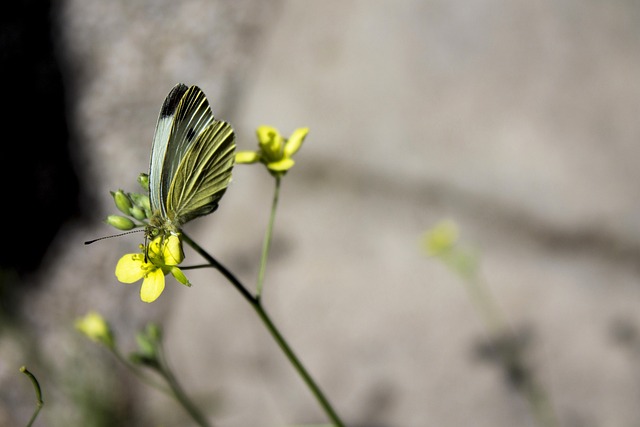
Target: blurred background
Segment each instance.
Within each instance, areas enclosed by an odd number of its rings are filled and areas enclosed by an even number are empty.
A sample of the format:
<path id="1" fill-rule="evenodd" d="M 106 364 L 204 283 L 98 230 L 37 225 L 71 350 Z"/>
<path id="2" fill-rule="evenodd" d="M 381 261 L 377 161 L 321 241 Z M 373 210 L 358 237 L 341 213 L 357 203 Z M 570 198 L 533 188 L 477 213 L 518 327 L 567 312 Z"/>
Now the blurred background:
<path id="1" fill-rule="evenodd" d="M 138 285 L 120 285 L 112 274 L 119 257 L 136 249 L 142 238 L 138 234 L 84 246 L 83 241 L 114 233 L 100 221 L 115 210 L 109 190 L 137 191 L 136 176 L 148 168 L 151 140 L 162 100 L 176 83 L 196 84 L 206 92 L 216 116 L 234 124 L 239 150 L 256 148 L 255 127 L 269 123 L 286 135 L 305 125 L 311 129 L 294 169 L 284 178 L 263 303 L 349 426 L 537 426 L 523 396 L 480 349 L 491 337 L 458 276 L 425 253 L 420 244 L 423 233 L 443 218 L 455 220 L 465 242 L 479 254 L 481 274 L 512 328 L 526 336 L 525 355 L 562 426 L 640 426 L 640 268 L 640 119 L 640 3 L 633 1 L 432 1 L 240 0 L 231 1 L 102 0 L 25 1 L 6 4 L 0 20 L 0 48 L 5 136 L 2 173 L 4 238 L 0 258 L 0 426 L 26 425 L 35 404 L 32 386 L 17 369 L 26 364 L 43 385 L 45 405 L 36 426 L 186 426 L 190 422 L 175 403 L 139 382 L 107 352 L 73 330 L 74 319 L 96 309 L 111 322 L 124 352 L 135 350 L 135 334 L 150 320 L 163 324 L 170 361 L 188 392 L 205 405 L 215 426 L 276 426 L 326 422 L 323 413 L 246 302 L 216 271 L 191 272 L 192 289 L 170 280 L 157 303 L 141 303 Z M 261 167 L 240 165 L 218 211 L 185 227 L 199 242 L 250 287 L 254 286 L 274 184 Z"/>

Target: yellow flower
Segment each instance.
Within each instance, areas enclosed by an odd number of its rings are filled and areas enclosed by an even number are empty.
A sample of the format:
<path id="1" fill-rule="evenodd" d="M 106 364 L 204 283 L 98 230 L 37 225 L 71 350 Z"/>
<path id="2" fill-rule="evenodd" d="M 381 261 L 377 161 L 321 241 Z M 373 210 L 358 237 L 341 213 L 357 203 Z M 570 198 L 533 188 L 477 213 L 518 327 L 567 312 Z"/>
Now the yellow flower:
<path id="1" fill-rule="evenodd" d="M 423 238 L 423 244 L 426 251 L 429 256 L 437 256 L 451 251 L 457 242 L 459 231 L 456 223 L 450 220 L 443 220 L 431 229 L 426 232 Z"/>
<path id="2" fill-rule="evenodd" d="M 292 157 L 300 148 L 309 131 L 309 128 L 300 128 L 295 130 L 289 139 L 286 139 L 281 136 L 278 130 L 270 126 L 260 126 L 256 131 L 259 144 L 259 151 L 241 151 L 236 154 L 236 163 L 255 163 L 259 161 L 265 165 L 272 175 L 277 176 L 283 176 L 295 163 Z"/>
<path id="3" fill-rule="evenodd" d="M 443 261 L 448 266 L 467 280 L 473 280 L 477 277 L 478 271 L 478 258 L 474 253 L 464 248 L 460 248 L 458 244 L 459 234 L 459 230 L 457 224 L 450 220 L 443 220 L 425 233 L 422 243 L 427 255 L 437 257 Z"/>
<path id="4" fill-rule="evenodd" d="M 183 261 L 184 255 L 179 235 L 172 234 L 167 237 L 159 236 L 150 243 L 146 249 L 142 246 L 142 253 L 124 255 L 117 263 L 115 274 L 119 281 L 123 283 L 134 283 L 143 278 L 140 294 L 142 301 L 151 303 L 156 300 L 164 290 L 165 284 L 165 275 L 170 273 L 182 284 L 190 286 L 188 279 L 177 266 Z"/>
<path id="5" fill-rule="evenodd" d="M 109 326 L 103 317 L 96 312 L 92 311 L 82 318 L 78 318 L 75 322 L 75 327 L 81 332 L 93 341 L 102 343 L 108 347 L 112 348 L 114 345 L 114 341 L 113 334 Z"/>

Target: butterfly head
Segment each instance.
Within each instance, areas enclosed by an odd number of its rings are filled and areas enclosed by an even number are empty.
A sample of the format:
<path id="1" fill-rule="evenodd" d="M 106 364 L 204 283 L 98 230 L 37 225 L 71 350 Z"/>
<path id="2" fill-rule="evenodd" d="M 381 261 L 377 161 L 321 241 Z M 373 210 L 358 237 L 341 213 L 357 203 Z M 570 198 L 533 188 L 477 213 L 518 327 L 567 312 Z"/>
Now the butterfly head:
<path id="1" fill-rule="evenodd" d="M 145 228 L 145 235 L 147 239 L 152 240 L 158 237 L 163 237 L 165 238 L 171 235 L 180 235 L 180 228 L 178 223 L 157 212 L 153 214 Z"/>

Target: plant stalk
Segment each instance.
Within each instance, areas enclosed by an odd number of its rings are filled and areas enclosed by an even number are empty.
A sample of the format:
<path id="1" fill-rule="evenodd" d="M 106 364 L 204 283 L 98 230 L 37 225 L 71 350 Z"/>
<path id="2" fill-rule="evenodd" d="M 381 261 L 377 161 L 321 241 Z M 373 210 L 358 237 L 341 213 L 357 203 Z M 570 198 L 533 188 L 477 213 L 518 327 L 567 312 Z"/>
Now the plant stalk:
<path id="1" fill-rule="evenodd" d="M 300 360 L 293 351 L 286 340 L 275 325 L 261 303 L 259 296 L 252 295 L 242 283 L 227 269 L 183 232 L 182 236 L 185 242 L 189 245 L 215 268 L 219 270 L 222 274 L 240 293 L 244 298 L 254 309 L 274 339 L 307 386 L 335 427 L 343 427 L 345 426 L 320 388 L 311 376 Z"/>
<path id="2" fill-rule="evenodd" d="M 272 234 L 278 202 L 281 179 L 281 176 L 275 176 L 275 186 L 271 209 L 269 222 L 265 234 L 262 251 L 260 267 L 257 282 L 257 292 L 256 297 L 260 299 L 262 292 L 267 260 L 272 238 Z"/>

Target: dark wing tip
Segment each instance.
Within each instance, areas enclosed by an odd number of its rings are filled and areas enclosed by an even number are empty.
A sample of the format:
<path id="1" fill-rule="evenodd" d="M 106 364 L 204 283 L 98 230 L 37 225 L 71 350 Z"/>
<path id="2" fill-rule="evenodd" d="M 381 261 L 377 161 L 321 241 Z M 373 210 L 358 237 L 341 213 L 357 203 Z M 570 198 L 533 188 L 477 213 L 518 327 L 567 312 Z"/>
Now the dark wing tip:
<path id="1" fill-rule="evenodd" d="M 185 85 L 181 83 L 175 85 L 165 99 L 160 112 L 160 118 L 164 118 L 170 116 L 174 114 L 180 101 L 185 93 L 189 88 Z"/>

